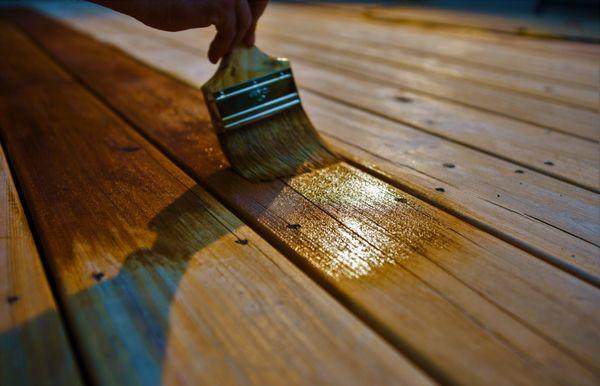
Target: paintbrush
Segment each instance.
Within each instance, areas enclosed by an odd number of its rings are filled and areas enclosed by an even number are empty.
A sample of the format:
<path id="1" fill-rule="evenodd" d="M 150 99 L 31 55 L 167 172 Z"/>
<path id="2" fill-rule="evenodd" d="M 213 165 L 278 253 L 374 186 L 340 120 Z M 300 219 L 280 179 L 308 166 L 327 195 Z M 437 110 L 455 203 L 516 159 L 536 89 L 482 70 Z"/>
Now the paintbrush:
<path id="1" fill-rule="evenodd" d="M 213 76 L 202 88 L 212 121 L 224 153 L 234 170 L 251 181 L 262 181 L 291 176 L 326 166 L 336 161 L 337 157 L 326 147 L 302 108 L 300 97 L 287 59 L 270 57 L 255 47 L 246 47 L 238 46 L 222 60 L 218 69 Z"/>

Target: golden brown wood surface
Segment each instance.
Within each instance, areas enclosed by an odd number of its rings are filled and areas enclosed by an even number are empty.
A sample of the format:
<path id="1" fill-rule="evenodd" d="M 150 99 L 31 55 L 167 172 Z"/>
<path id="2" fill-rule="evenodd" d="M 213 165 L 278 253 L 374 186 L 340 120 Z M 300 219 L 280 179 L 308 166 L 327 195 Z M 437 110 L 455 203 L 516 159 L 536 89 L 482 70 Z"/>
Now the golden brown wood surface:
<path id="1" fill-rule="evenodd" d="M 476 92 L 485 92 L 485 88 L 473 88 L 473 85 L 484 85 L 496 87 L 502 92 L 497 96 L 505 100 L 512 95 L 524 94 L 546 100 L 561 102 L 568 105 L 596 110 L 599 108 L 597 90 L 531 78 L 525 75 L 499 71 L 462 62 L 439 58 L 435 54 L 402 48 L 391 47 L 383 41 L 375 42 L 359 37 L 350 39 L 331 34 L 328 30 L 317 25 L 309 29 L 292 25 L 285 28 L 274 16 L 260 24 L 261 43 L 275 38 L 279 38 L 294 45 L 299 43 L 308 44 L 316 48 L 321 48 L 327 54 L 344 54 L 367 62 L 376 61 L 379 68 L 386 68 L 386 64 L 406 70 L 445 75 L 450 79 L 469 80 L 468 86 Z M 489 103 L 490 95 L 483 101 L 471 101 L 466 96 L 466 92 L 458 95 L 467 103 L 473 103 L 477 106 L 496 108 L 506 112 L 510 106 L 494 106 Z M 444 96 L 446 91 L 437 86 L 432 89 L 421 89 L 434 95 Z M 401 85 L 403 77 L 412 73 L 404 71 L 393 75 Z M 314 36 L 320 33 L 329 35 L 327 40 L 317 40 Z M 314 49 L 310 56 L 317 57 Z M 378 74 L 371 69 L 371 76 Z"/>
<path id="2" fill-rule="evenodd" d="M 386 173 L 397 185 L 426 196 L 429 200 L 483 228 L 594 283 L 598 283 L 599 262 L 598 231 L 599 199 L 597 194 L 542 175 L 522 167 L 415 130 L 405 126 L 312 94 L 305 96 L 309 113 L 320 129 L 325 131 L 335 143 L 344 149 L 344 154 L 353 159 L 362 158 L 358 162 L 369 169 Z M 164 37 L 173 35 L 134 25 L 117 17 L 83 18 L 79 15 L 72 20 L 77 26 L 93 31 L 99 37 L 119 46 L 143 60 L 199 86 L 212 71 L 212 67 L 195 58 L 204 54 L 197 44 L 198 38 L 183 32 L 181 40 Z M 324 71 L 315 66 L 303 66 L 296 74 L 301 80 L 306 79 L 306 74 L 322 73 L 313 83 L 318 95 L 336 95 L 325 91 L 330 87 L 334 88 L 347 83 L 342 75 Z M 568 153 L 590 153 L 592 158 L 598 158 L 597 146 L 575 138 L 571 144 L 563 135 L 562 142 L 556 141 L 553 157 L 562 159 Z M 522 146 L 523 152 L 537 158 L 544 153 L 535 147 L 536 139 L 526 137 Z M 351 83 L 360 83 L 353 95 L 376 92 L 377 88 L 354 79 Z M 503 144 L 505 138 L 514 138 L 509 134 L 490 129 L 489 134 L 493 139 L 492 143 Z M 591 183 L 596 179 L 598 162 L 589 161 L 585 170 Z M 477 138 L 483 131 L 475 125 L 467 125 L 468 137 Z M 428 111 L 412 102 L 404 109 L 403 114 L 415 108 Z M 456 119 L 452 127 L 463 128 L 464 121 Z M 506 146 L 506 150 L 518 151 L 515 147 Z M 451 171 L 445 164 L 455 165 Z"/>
<path id="3" fill-rule="evenodd" d="M 332 14 L 324 13 L 330 17 L 340 14 L 351 16 L 358 21 L 381 24 L 400 29 L 404 29 L 414 32 L 441 36 L 447 38 L 457 38 L 461 40 L 471 40 L 488 42 L 505 46 L 524 49 L 530 52 L 544 52 L 557 55 L 580 58 L 594 61 L 600 53 L 600 49 L 597 45 L 571 40 L 540 38 L 496 31 L 488 29 L 461 28 L 457 26 L 448 27 L 441 25 L 405 24 L 391 23 L 371 17 L 367 14 L 371 9 L 376 9 L 378 5 L 368 6 L 345 3 L 329 3 L 301 2 L 297 3 L 303 3 L 303 7 L 309 7 L 319 11 L 322 7 L 334 8 L 336 12 Z M 426 10 L 434 14 L 440 10 L 430 7 Z M 505 20 L 512 24 L 513 20 L 508 16 Z"/>
<path id="4" fill-rule="evenodd" d="M 57 386 L 82 384 L 73 353 L 67 339 L 64 327 L 41 263 L 39 254 L 35 245 L 3 151 L 0 146 L 0 385 L 47 385 Z M 6 46 L 6 35 L 0 34 L 0 47 Z M 6 89 L 2 88 L 0 94 L 7 95 Z M 19 51 L 13 51 L 15 57 L 19 55 Z"/>
<path id="5" fill-rule="evenodd" d="M 449 75 L 432 72 L 426 74 L 402 65 L 398 61 L 394 61 L 391 50 L 380 49 L 378 55 L 363 55 L 369 51 L 361 47 L 367 43 L 357 46 L 355 41 L 346 40 L 345 51 L 337 49 L 345 46 L 334 41 L 319 44 L 311 35 L 308 27 L 295 29 L 282 21 L 273 23 L 275 30 L 283 30 L 286 25 L 288 33 L 275 33 L 284 38 L 276 45 L 265 35 L 265 43 L 274 50 L 293 59 L 303 58 L 336 67 L 357 77 L 361 75 L 366 78 L 403 88 L 407 91 L 436 99 L 455 101 L 463 105 L 477 108 L 557 131 L 597 141 L 600 137 L 598 133 L 598 100 L 589 100 L 584 108 L 563 104 L 533 96 L 515 92 L 511 89 L 493 87 L 464 79 L 455 79 Z M 293 44 L 297 41 L 306 41 L 313 40 L 307 44 Z M 299 36 L 305 35 L 305 38 L 290 38 L 290 35 Z"/>
<path id="6" fill-rule="evenodd" d="M 342 13 L 332 8 L 299 6 L 283 6 L 278 8 L 271 7 L 271 11 L 277 11 L 281 17 L 287 17 L 291 23 L 299 22 L 309 26 L 313 23 L 329 28 L 332 34 L 356 38 L 368 38 L 374 42 L 386 42 L 390 45 L 434 53 L 441 56 L 464 61 L 486 67 L 525 74 L 538 79 L 549 79 L 563 83 L 593 88 L 600 82 L 600 75 L 597 70 L 597 62 L 593 58 L 582 60 L 561 54 L 541 54 L 516 47 L 498 45 L 481 41 L 448 38 L 447 36 L 435 35 L 395 26 L 389 23 L 379 23 L 366 19 L 361 15 Z M 352 24 L 352 28 L 346 27 Z"/>
<path id="7" fill-rule="evenodd" d="M 369 175 L 342 163 L 321 171 L 267 184 L 251 184 L 223 169 L 224 161 L 217 147 L 200 92 L 155 72 L 111 49 L 45 19 L 22 15 L 15 20 L 54 56 L 98 95 L 244 219 L 325 285 L 353 310 L 403 352 L 410 356 L 439 380 L 468 383 L 482 383 L 491 379 L 498 383 L 517 384 L 568 383 L 595 384 L 599 371 L 594 364 L 597 314 L 593 306 L 598 297 L 597 289 Z"/>
<path id="8" fill-rule="evenodd" d="M 20 180 L 67 313 L 84 363 L 93 382 L 104 385 L 156 385 L 243 384 L 431 384 L 430 379 L 340 305 L 286 259 L 191 180 L 78 83 L 67 75 L 29 40 L 12 28 L 1 26 L 0 89 L 9 91 L 0 95 L 0 129 Z M 100 65 L 118 71 L 108 60 Z"/>
<path id="9" fill-rule="evenodd" d="M 516 35 L 521 35 L 543 37 L 554 39 L 562 38 L 576 40 L 599 40 L 600 37 L 591 32 L 583 30 L 573 26 L 563 25 L 556 22 L 548 22 L 538 21 L 533 17 L 510 18 L 505 16 L 497 16 L 484 13 L 463 12 L 445 9 L 427 9 L 416 7 L 374 7 L 363 10 L 363 15 L 372 19 L 401 24 L 419 24 L 439 26 L 443 28 L 467 28 L 496 31 Z"/>

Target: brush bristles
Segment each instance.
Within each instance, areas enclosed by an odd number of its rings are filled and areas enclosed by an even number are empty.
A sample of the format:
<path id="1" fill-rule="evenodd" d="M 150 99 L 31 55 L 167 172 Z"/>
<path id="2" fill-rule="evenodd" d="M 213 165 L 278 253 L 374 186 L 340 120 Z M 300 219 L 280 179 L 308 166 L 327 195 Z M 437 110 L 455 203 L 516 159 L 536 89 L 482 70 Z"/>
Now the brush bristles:
<path id="1" fill-rule="evenodd" d="M 325 146 L 300 105 L 298 105 L 284 112 L 249 125 L 219 134 L 219 139 L 223 150 L 233 169 L 244 177 L 252 181 L 264 181 L 282 177 L 287 177 L 324 167 L 337 161 L 337 157 Z"/>

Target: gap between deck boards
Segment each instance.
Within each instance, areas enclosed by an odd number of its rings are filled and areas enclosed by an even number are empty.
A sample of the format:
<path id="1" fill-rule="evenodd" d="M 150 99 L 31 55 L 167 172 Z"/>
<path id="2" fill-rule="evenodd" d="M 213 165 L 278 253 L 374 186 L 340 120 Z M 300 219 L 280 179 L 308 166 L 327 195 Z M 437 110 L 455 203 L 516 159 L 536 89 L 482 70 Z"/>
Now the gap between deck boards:
<path id="1" fill-rule="evenodd" d="M 75 364 L 75 373 L 78 375 L 72 375 L 69 381 L 69 385 L 74 385 L 80 382 L 86 385 L 92 385 L 89 369 L 85 364 L 79 345 L 76 344 L 76 338 L 74 334 L 73 323 L 67 316 L 63 299 L 58 294 L 56 277 L 52 272 L 45 255 L 37 231 L 34 218 L 31 214 L 20 182 L 16 173 L 12 158 L 8 156 L 8 152 L 6 148 L 6 143 L 2 137 L 2 132 L 0 129 L 0 150 L 4 153 L 7 166 L 15 188 L 19 202 L 26 220 L 26 225 L 32 238 L 37 253 L 37 257 L 41 263 L 45 278 L 49 286 L 52 298 L 56 306 L 57 315 L 60 321 L 60 326 L 65 334 L 67 344 L 71 351 L 63 354 L 66 356 L 60 360 L 65 362 L 69 362 L 71 353 Z M 64 369 L 52 369 L 52 372 L 61 373 L 65 370 Z M 44 381 L 49 381 L 53 384 L 53 378 L 49 376 Z M 50 335 L 53 331 L 47 331 Z M 45 374 L 37 376 L 47 376 Z"/>

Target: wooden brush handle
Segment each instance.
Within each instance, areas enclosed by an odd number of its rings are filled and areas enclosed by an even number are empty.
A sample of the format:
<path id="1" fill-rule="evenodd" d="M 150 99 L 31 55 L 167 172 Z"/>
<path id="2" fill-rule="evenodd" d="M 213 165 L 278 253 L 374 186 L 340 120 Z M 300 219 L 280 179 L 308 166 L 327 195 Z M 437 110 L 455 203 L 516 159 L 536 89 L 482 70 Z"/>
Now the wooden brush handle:
<path id="1" fill-rule="evenodd" d="M 202 89 L 205 95 L 211 94 L 220 90 L 279 70 L 283 70 L 289 68 L 289 61 L 284 58 L 275 58 L 270 56 L 259 50 L 256 46 L 250 47 L 240 45 L 234 48 L 232 52 L 224 57 L 221 61 L 218 69 L 211 79 L 207 83 L 203 85 Z"/>

